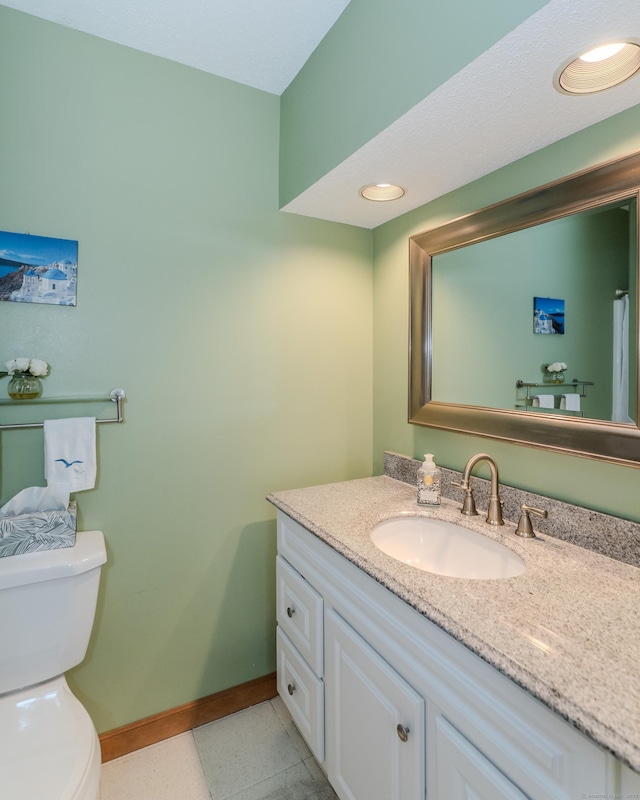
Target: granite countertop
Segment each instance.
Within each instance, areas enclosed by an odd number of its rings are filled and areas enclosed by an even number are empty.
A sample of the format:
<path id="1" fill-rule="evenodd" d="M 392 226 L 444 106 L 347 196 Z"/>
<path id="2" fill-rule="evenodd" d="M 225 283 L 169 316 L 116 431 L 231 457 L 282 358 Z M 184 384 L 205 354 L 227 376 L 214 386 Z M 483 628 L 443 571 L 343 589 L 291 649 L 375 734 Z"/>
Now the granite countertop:
<path id="1" fill-rule="evenodd" d="M 507 521 L 499 528 L 487 525 L 483 514 L 473 519 L 460 515 L 460 504 L 444 498 L 439 508 L 417 506 L 415 488 L 386 475 L 270 494 L 268 500 L 418 611 L 636 771 L 640 772 L 640 569 L 545 534 L 526 540 L 514 535 L 515 525 Z M 526 561 L 526 571 L 519 577 L 495 580 L 457 579 L 424 572 L 385 555 L 370 541 L 370 529 L 381 520 L 408 513 L 441 518 L 478 531 L 510 547 Z"/>

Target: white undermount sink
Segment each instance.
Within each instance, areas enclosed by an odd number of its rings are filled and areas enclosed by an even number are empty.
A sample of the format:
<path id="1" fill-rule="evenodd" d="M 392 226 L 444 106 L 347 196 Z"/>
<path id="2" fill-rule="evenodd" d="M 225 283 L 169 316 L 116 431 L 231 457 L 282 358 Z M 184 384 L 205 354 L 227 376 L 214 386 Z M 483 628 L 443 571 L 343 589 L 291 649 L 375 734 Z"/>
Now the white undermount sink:
<path id="1" fill-rule="evenodd" d="M 404 516 L 386 520 L 376 525 L 371 532 L 371 540 L 381 551 L 395 559 L 425 571 L 451 577 L 477 579 L 494 579 L 514 577 L 525 572 L 525 563 L 513 550 L 480 533 L 446 521 L 423 516 Z"/>

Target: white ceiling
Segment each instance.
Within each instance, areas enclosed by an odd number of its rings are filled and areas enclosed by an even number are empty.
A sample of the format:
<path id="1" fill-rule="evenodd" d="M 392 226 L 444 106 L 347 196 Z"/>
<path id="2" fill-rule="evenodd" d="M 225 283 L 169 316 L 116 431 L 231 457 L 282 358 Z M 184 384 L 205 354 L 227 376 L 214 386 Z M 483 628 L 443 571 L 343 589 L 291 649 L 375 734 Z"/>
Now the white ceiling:
<path id="1" fill-rule="evenodd" d="M 640 103 L 640 74 L 607 92 L 577 98 L 560 94 L 551 85 L 555 70 L 568 59 L 605 41 L 640 39 L 640 0 L 551 0 L 545 6 L 286 206 L 286 211 L 371 228 L 605 118 Z M 348 0 L 137 0 L 2 0 L 2 4 L 91 34 L 280 95 L 348 4 Z M 403 199 L 385 204 L 363 200 L 357 192 L 361 186 L 378 181 L 398 182 L 408 190 Z"/>
<path id="2" fill-rule="evenodd" d="M 2 0 L 2 5 L 145 52 L 159 56 L 278 95 L 283 92 L 348 4 L 349 0 Z"/>

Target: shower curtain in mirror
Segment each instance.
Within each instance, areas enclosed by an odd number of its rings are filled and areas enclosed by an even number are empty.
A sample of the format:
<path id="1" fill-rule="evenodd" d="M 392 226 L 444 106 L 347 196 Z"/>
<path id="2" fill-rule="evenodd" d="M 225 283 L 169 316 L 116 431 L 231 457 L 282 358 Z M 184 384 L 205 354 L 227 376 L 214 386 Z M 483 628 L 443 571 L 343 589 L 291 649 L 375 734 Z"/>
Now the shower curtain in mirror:
<path id="1" fill-rule="evenodd" d="M 628 411 L 629 393 L 629 384 L 628 380 L 629 370 L 628 358 L 629 344 L 628 318 L 629 304 L 628 294 L 614 300 L 613 363 L 613 398 L 612 421 L 617 422 L 632 423 L 633 419 L 629 417 Z"/>

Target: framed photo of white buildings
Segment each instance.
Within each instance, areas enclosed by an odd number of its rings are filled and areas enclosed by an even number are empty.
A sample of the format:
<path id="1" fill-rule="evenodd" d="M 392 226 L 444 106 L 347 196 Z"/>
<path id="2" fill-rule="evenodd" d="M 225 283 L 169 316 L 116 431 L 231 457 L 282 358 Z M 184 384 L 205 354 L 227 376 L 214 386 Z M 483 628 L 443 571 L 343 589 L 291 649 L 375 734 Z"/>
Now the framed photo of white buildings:
<path id="1" fill-rule="evenodd" d="M 565 303 L 564 299 L 560 299 L 537 297 L 533 297 L 534 309 L 534 334 L 564 334 L 565 330 Z"/>
<path id="2" fill-rule="evenodd" d="M 0 231 L 0 301 L 7 301 L 76 306 L 77 269 L 78 265 L 78 242 L 74 240 L 61 239 L 14 233 Z"/>

